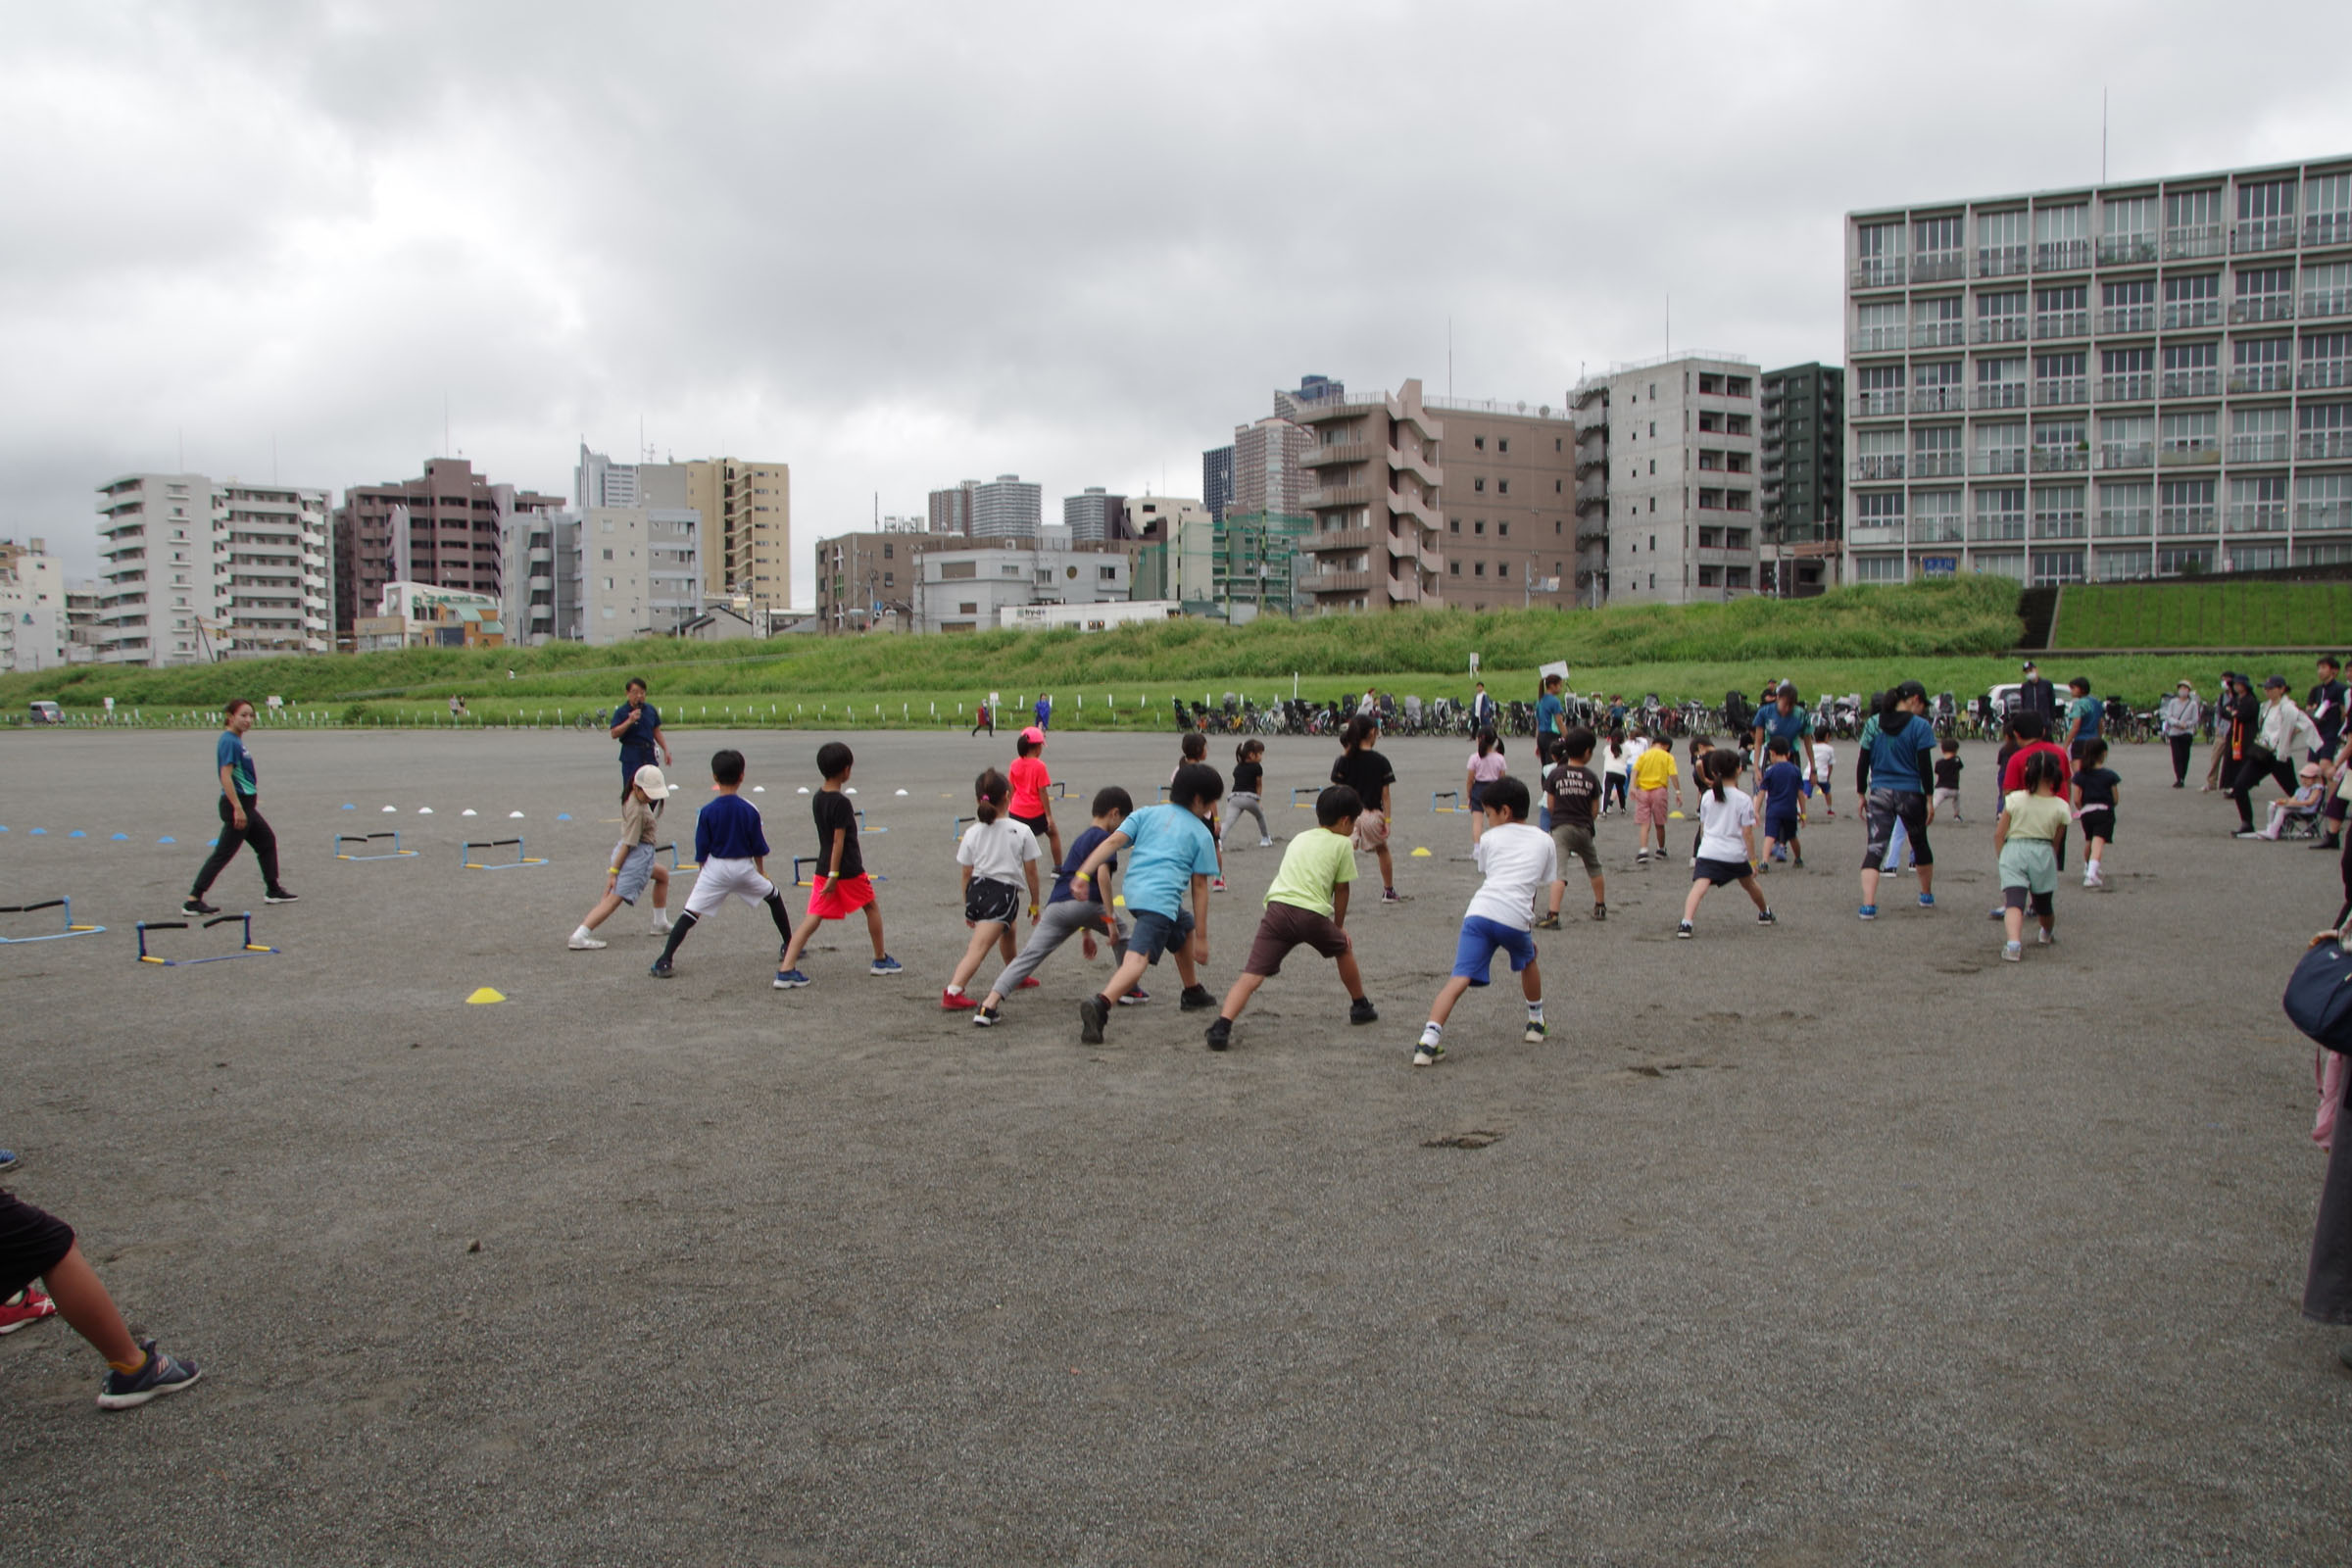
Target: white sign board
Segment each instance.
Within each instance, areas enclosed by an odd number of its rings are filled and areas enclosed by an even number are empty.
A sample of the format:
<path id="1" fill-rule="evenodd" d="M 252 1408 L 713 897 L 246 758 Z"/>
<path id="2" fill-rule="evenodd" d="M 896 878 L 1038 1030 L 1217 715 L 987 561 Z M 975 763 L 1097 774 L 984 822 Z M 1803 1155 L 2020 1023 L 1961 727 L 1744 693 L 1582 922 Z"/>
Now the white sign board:
<path id="1" fill-rule="evenodd" d="M 1479 674 L 1481 666 L 1481 656 L 1476 652 L 1471 652 L 1468 657 L 1468 667 L 1470 675 L 1475 676 Z"/>
<path id="2" fill-rule="evenodd" d="M 1569 663 L 1563 660 L 1544 663 L 1539 666 L 1540 680 L 1557 674 L 1565 682 L 1569 674 Z"/>

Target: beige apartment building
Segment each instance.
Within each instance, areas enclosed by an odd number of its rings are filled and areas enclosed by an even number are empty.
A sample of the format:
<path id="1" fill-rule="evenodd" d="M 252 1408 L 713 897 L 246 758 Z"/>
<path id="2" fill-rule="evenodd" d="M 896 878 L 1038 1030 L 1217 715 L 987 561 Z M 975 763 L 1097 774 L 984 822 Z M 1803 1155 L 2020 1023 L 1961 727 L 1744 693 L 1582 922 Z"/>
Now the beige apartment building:
<path id="1" fill-rule="evenodd" d="M 682 464 L 687 472 L 687 505 L 699 512 L 703 520 L 700 547 L 704 595 L 715 599 L 746 597 L 755 611 L 783 612 L 791 605 L 790 465 L 722 457 Z"/>
<path id="2" fill-rule="evenodd" d="M 1416 378 L 1394 393 L 1352 394 L 1301 406 L 1293 416 L 1313 438 L 1301 461 L 1311 480 L 1299 503 L 1315 523 L 1298 547 L 1313 564 L 1299 576 L 1299 596 L 1321 612 L 1452 605 L 1473 610 L 1574 605 L 1574 430 L 1568 410 L 1512 403 L 1426 399 Z"/>

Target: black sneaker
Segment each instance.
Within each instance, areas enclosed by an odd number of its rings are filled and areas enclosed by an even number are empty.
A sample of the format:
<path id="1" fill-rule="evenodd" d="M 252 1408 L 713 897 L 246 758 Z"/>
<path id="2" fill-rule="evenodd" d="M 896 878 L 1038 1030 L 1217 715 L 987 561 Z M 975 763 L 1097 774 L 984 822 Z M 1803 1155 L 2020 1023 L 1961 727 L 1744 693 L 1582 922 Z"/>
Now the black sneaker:
<path id="1" fill-rule="evenodd" d="M 1777 915 L 1772 909 L 1766 908 L 1757 914 L 1757 923 L 1767 925 L 1777 924 Z"/>
<path id="2" fill-rule="evenodd" d="M 1597 904 L 1592 908 L 1592 921 L 1605 921 L 1607 914 L 1606 906 Z"/>
<path id="3" fill-rule="evenodd" d="M 266 890 L 265 903 L 269 905 L 290 904 L 299 901 L 299 895 L 282 888 Z"/>
<path id="4" fill-rule="evenodd" d="M 650 966 L 649 974 L 654 977 L 666 979 L 674 977 L 674 970 L 671 960 L 665 957 L 658 959 Z"/>
<path id="5" fill-rule="evenodd" d="M 1367 997 L 1351 1001 L 1348 1020 L 1351 1025 L 1362 1025 L 1376 1022 L 1379 1016 L 1375 1006 Z"/>
<path id="6" fill-rule="evenodd" d="M 1103 1043 L 1103 1029 L 1109 1012 L 1100 999 L 1091 997 L 1079 1003 L 1082 1044 L 1099 1045 Z"/>
<path id="7" fill-rule="evenodd" d="M 1218 1006 L 1217 999 L 1203 986 L 1194 985 L 1184 989 L 1180 997 L 1180 1010 L 1192 1011 Z"/>
<path id="8" fill-rule="evenodd" d="M 1535 922 L 1534 929 L 1547 931 L 1560 930 L 1560 920 L 1557 911 L 1549 911 Z"/>
<path id="9" fill-rule="evenodd" d="M 1678 924 L 1676 935 L 1677 939 L 1691 939 L 1694 935 L 1693 925 L 1689 921 L 1683 921 Z"/>
<path id="10" fill-rule="evenodd" d="M 195 1363 L 183 1361 L 161 1350 L 152 1339 L 141 1345 L 147 1361 L 135 1375 L 110 1370 L 96 1401 L 101 1409 L 114 1410 L 133 1408 L 155 1398 L 184 1389 L 198 1380 L 201 1374 Z"/>
<path id="11" fill-rule="evenodd" d="M 2337 839 L 2331 837 L 2311 845 L 2311 849 L 2318 852 L 2336 853 L 2340 851 L 2341 845 Z"/>
<path id="12" fill-rule="evenodd" d="M 1229 1049 L 1231 1038 L 1231 1021 L 1220 1016 L 1204 1029 L 1204 1038 L 1208 1049 L 1213 1052 L 1223 1052 Z"/>
<path id="13" fill-rule="evenodd" d="M 220 912 L 219 908 L 204 902 L 200 897 L 191 896 L 184 900 L 181 908 L 183 914 L 209 916 Z"/>
<path id="14" fill-rule="evenodd" d="M 972 1022 L 976 1027 L 992 1027 L 1001 1021 L 1001 1008 L 983 1004 L 974 1012 Z"/>

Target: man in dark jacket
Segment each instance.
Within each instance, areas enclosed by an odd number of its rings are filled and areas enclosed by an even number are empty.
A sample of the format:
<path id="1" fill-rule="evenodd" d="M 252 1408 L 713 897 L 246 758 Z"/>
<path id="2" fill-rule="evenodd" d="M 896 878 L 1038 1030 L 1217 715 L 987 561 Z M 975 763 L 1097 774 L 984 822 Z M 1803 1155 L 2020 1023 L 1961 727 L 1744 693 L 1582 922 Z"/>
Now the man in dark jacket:
<path id="1" fill-rule="evenodd" d="M 2033 712 L 2040 715 L 2046 730 L 2055 724 L 2058 706 L 2054 684 L 2041 675 L 2034 662 L 2028 661 L 2024 663 L 2022 681 L 2012 711 L 2017 712 Z"/>

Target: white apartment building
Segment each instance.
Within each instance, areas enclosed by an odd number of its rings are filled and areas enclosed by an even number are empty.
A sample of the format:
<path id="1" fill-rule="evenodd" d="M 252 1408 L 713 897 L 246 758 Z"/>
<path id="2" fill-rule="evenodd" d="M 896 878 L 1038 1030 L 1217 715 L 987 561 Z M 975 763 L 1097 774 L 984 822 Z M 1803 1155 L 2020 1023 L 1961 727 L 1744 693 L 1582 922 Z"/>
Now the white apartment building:
<path id="1" fill-rule="evenodd" d="M 1021 481 L 1017 474 L 1000 474 L 995 480 L 972 485 L 970 493 L 970 533 L 975 538 L 1008 539 L 1038 536 L 1043 526 L 1041 484 Z"/>
<path id="2" fill-rule="evenodd" d="M 1130 599 L 1129 559 L 1121 550 L 1091 546 L 1074 548 L 1066 528 L 1051 524 L 1033 541 L 968 549 L 933 549 L 922 555 L 918 629 L 928 631 L 973 631 L 1000 626 L 1005 610 L 1037 605 L 1083 605 Z"/>
<path id="3" fill-rule="evenodd" d="M 1760 368 L 1742 357 L 1711 351 L 1687 352 L 1617 367 L 1580 382 L 1570 395 L 1576 418 L 1580 603 L 1684 604 L 1724 601 L 1756 590 L 1760 558 L 1758 429 Z"/>
<path id="4" fill-rule="evenodd" d="M 613 643 L 643 636 L 673 636 L 703 612 L 703 594 L 699 553 L 700 512 L 684 507 L 587 508 L 577 526 L 574 573 L 579 584 L 580 639 L 592 644 Z"/>
<path id="5" fill-rule="evenodd" d="M 102 568 L 97 637 L 100 662 L 161 665 L 211 662 L 220 659 L 330 651 L 331 538 L 325 490 L 212 479 L 199 473 L 122 475 L 99 489 Z"/>
<path id="6" fill-rule="evenodd" d="M 0 540 L 0 671 L 25 673 L 62 668 L 71 662 L 66 587 L 58 562 L 46 554 L 44 539 L 35 537 L 20 548 L 11 540 Z"/>
<path id="7" fill-rule="evenodd" d="M 558 640 L 581 639 L 579 539 L 580 515 L 571 511 L 540 511 L 515 514 L 507 520 L 502 546 L 507 556 L 501 580 L 506 598 L 501 612 L 510 645 L 531 647 Z"/>
<path id="8" fill-rule="evenodd" d="M 2352 562 L 2352 156 L 2320 161 L 1848 214 L 1846 580 L 1882 583 L 1974 569 L 2044 584 Z"/>

